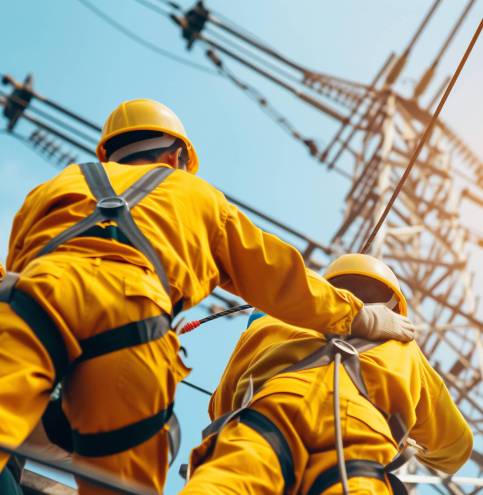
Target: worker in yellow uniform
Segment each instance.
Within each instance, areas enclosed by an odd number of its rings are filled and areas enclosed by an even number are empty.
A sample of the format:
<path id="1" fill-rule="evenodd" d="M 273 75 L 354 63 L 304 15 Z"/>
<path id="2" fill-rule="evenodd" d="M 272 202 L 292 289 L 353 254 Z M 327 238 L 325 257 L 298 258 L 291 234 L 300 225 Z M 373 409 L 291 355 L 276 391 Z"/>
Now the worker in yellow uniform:
<path id="1" fill-rule="evenodd" d="M 209 414 L 214 422 L 204 431 L 204 442 L 191 453 L 188 483 L 180 493 L 184 495 L 270 494 L 329 495 L 347 493 L 358 495 L 404 493 L 403 486 L 389 471 L 400 464 L 401 458 L 391 463 L 403 445 L 418 443 L 417 458 L 425 465 L 452 474 L 468 459 L 472 450 L 472 433 L 440 377 L 429 364 L 415 341 L 404 343 L 393 340 L 371 343 L 364 339 L 328 340 L 318 330 L 292 326 L 256 310 L 250 318 L 247 330 L 242 334 L 209 405 Z M 347 289 L 366 303 L 383 303 L 405 316 L 407 304 L 394 274 L 382 261 L 367 255 L 349 253 L 329 264 L 325 277 L 336 287 Z M 337 461 L 334 397 L 340 400 L 342 451 L 346 473 L 347 491 L 343 489 Z M 359 356 L 349 353 L 343 361 L 338 390 L 334 393 L 334 364 L 330 346 L 348 345 L 359 350 Z"/>
<path id="2" fill-rule="evenodd" d="M 179 343 L 176 333 L 170 330 L 172 316 L 204 299 L 218 285 L 287 322 L 311 328 L 322 333 L 355 334 L 377 339 L 381 334 L 380 318 L 390 319 L 390 334 L 403 341 L 413 338 L 414 328 L 408 320 L 383 309 L 366 308 L 358 298 L 307 272 L 299 251 L 258 228 L 216 189 L 195 175 L 199 158 L 178 117 L 168 107 L 148 99 L 125 101 L 107 118 L 96 153 L 101 163 L 73 164 L 29 194 L 15 218 L 11 234 L 7 262 L 8 273 L 0 288 L 0 443 L 16 447 L 29 435 L 44 411 L 55 384 L 63 381 L 63 408 L 73 432 L 74 461 L 103 468 L 125 480 L 132 479 L 161 492 L 166 477 L 168 438 L 176 384 L 190 372 L 178 357 Z M 81 481 L 79 493 L 103 493 Z M 8 458 L 0 453 L 0 470 Z"/>

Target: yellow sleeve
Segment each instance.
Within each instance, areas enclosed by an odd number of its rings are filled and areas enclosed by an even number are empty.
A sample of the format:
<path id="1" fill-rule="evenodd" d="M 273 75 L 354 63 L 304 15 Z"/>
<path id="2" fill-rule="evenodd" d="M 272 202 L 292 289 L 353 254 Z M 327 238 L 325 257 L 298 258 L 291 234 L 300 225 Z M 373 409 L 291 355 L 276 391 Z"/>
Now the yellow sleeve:
<path id="1" fill-rule="evenodd" d="M 411 432 L 410 436 L 426 449 L 425 453 L 417 456 L 420 461 L 426 465 L 449 474 L 456 472 L 469 458 L 473 447 L 473 436 L 469 426 L 454 402 L 442 379 L 430 365 L 420 350 L 422 366 L 422 385 L 421 396 L 416 409 L 417 421 Z"/>
<path id="2" fill-rule="evenodd" d="M 25 199 L 20 209 L 15 215 L 9 240 L 8 255 L 7 254 L 6 266 L 9 271 L 13 271 L 20 272 L 22 269 L 21 263 L 17 255 L 22 249 L 25 237 L 28 233 L 31 226 L 39 216 L 39 206 L 41 202 L 38 197 L 39 191 L 42 187 L 42 184 L 32 190 Z"/>
<path id="3" fill-rule="evenodd" d="M 217 263 L 222 273 L 221 287 L 241 297 L 254 306 L 271 315 L 289 323 L 302 327 L 314 329 L 324 333 L 350 334 L 351 323 L 363 303 L 348 291 L 335 288 L 320 276 L 306 269 L 302 256 L 295 248 L 258 228 L 241 212 L 234 206 L 227 203 L 223 224 L 216 246 Z"/>

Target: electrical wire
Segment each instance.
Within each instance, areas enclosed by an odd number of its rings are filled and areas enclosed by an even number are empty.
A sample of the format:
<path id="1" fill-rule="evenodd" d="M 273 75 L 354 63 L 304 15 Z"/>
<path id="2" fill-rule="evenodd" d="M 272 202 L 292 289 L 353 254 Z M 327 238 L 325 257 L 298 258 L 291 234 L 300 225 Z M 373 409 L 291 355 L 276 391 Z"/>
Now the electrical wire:
<path id="1" fill-rule="evenodd" d="M 247 37 L 251 37 L 254 40 L 272 50 L 275 50 L 275 47 L 267 42 L 257 35 L 238 24 L 223 14 L 218 11 L 211 9 L 211 13 L 212 13 L 221 20 L 225 23 L 230 25 L 235 30 L 237 30 L 243 34 Z M 167 1 L 165 0 L 157 0 L 160 1 Z"/>
<path id="2" fill-rule="evenodd" d="M 81 4 L 112 27 L 134 41 L 157 54 L 196 70 L 197 70 L 206 74 L 216 75 L 216 72 L 199 64 L 192 62 L 182 57 L 175 55 L 168 51 L 161 48 L 138 35 L 133 31 L 127 28 L 99 9 L 88 0 L 78 0 Z"/>
<path id="3" fill-rule="evenodd" d="M 264 66 L 264 68 L 270 68 L 274 72 L 283 77 L 297 84 L 302 84 L 303 82 L 297 77 L 290 73 L 286 70 L 276 65 L 272 62 L 264 58 L 241 45 L 236 42 L 231 40 L 225 36 L 219 33 L 215 30 L 209 27 L 205 29 L 209 34 L 216 38 L 217 40 L 222 42 L 226 45 L 237 50 L 244 55 L 249 58 L 250 57 L 258 63 Z"/>
<path id="4" fill-rule="evenodd" d="M 402 176 L 378 221 L 369 236 L 362 248 L 361 253 L 366 253 L 372 244 L 375 238 L 391 209 L 407 179 L 422 149 L 430 136 L 438 118 L 440 113 L 444 106 L 455 84 L 458 79 L 465 64 L 483 28 L 483 19 L 481 19 L 479 24 L 452 77 L 433 115 L 417 145 Z"/>
<path id="5" fill-rule="evenodd" d="M 168 0 L 156 0 L 160 3 L 162 3 L 171 6 L 173 9 L 178 10 L 182 10 L 182 7 L 178 4 L 172 1 Z"/>
<path id="6" fill-rule="evenodd" d="M 218 57 L 213 50 L 208 50 L 206 54 L 217 68 L 219 73 L 234 84 L 248 96 L 251 100 L 256 102 L 267 116 L 292 137 L 299 141 L 307 147 L 309 152 L 312 156 L 317 158 L 319 151 L 316 142 L 312 139 L 303 137 L 289 121 L 286 117 L 285 117 L 273 106 L 269 102 L 258 90 L 239 79 L 233 72 L 226 68 L 222 61 Z M 351 179 L 351 175 L 334 165 L 333 170 L 346 178 Z"/>
<path id="7" fill-rule="evenodd" d="M 32 106 L 24 100 L 12 94 L 8 94 L 0 90 L 0 95 L 10 100 L 27 109 L 48 120 L 67 131 L 72 133 L 86 140 L 91 142 L 91 144 L 97 144 L 97 138 L 86 134 L 78 129 L 74 127 L 69 124 L 64 122 L 52 115 L 37 108 Z"/>
<path id="8" fill-rule="evenodd" d="M 170 17 L 170 13 L 168 11 L 164 10 L 157 6 L 152 4 L 146 0 L 132 0 L 137 3 L 154 12 L 165 17 Z"/>
<path id="9" fill-rule="evenodd" d="M 186 380 L 183 380 L 180 382 L 187 386 L 202 393 L 211 397 L 213 393 L 206 389 L 190 382 Z"/>

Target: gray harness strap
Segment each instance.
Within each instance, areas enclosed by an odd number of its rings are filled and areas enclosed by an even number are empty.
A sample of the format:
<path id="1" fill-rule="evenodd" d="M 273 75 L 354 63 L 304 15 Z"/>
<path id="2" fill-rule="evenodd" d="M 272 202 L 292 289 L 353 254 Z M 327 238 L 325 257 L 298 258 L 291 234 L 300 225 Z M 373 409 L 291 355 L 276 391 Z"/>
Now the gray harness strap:
<path id="1" fill-rule="evenodd" d="M 359 338 L 352 338 L 347 341 L 342 341 L 338 339 L 329 340 L 327 343 L 299 362 L 289 366 L 276 375 L 310 369 L 327 365 L 334 361 L 335 352 L 339 352 L 344 345 L 356 352 L 342 353 L 342 364 L 360 394 L 372 404 L 385 418 L 394 438 L 400 448 L 409 433 L 399 414 L 389 414 L 375 405 L 369 396 L 367 388 L 361 372 L 359 354 L 367 351 L 383 343 L 382 341 L 370 341 Z M 246 411 L 250 411 L 249 407 L 252 397 L 260 388 L 256 391 L 253 390 L 253 383 L 251 380 L 251 391 L 244 399 L 242 405 L 239 409 L 229 412 L 219 417 L 204 429 L 202 433 L 203 439 L 213 435 L 216 443 L 216 437 L 226 424 L 239 417 Z M 381 467 L 385 472 L 389 472 L 401 466 L 413 455 L 413 451 L 401 451 L 389 465 Z"/>
<path id="2" fill-rule="evenodd" d="M 352 338 L 345 342 L 351 345 L 357 352 L 356 354 L 344 356 L 342 363 L 347 373 L 360 394 L 366 399 L 383 415 L 387 422 L 394 438 L 400 447 L 409 434 L 407 428 L 399 413 L 390 414 L 375 405 L 369 396 L 367 388 L 361 372 L 359 354 L 367 351 L 383 343 L 382 341 L 371 341 L 359 338 Z M 334 349 L 331 339 L 326 344 L 299 362 L 284 369 L 281 373 L 300 371 L 327 365 L 333 361 Z"/>
<path id="3" fill-rule="evenodd" d="M 0 281 L 0 302 L 10 302 L 12 293 L 19 278 L 19 274 L 12 272 L 7 272 L 6 276 Z"/>
<path id="4" fill-rule="evenodd" d="M 88 185 L 97 202 L 96 209 L 87 217 L 52 239 L 38 252 L 37 257 L 50 253 L 63 243 L 80 236 L 86 231 L 100 222 L 114 220 L 121 231 L 133 246 L 146 256 L 148 260 L 152 263 L 165 291 L 170 295 L 170 287 L 168 279 L 160 259 L 152 245 L 136 224 L 130 211 L 134 207 L 168 177 L 175 169 L 161 168 L 152 169 L 120 195 L 115 194 L 104 167 L 99 163 L 88 163 L 79 165 Z"/>
<path id="5" fill-rule="evenodd" d="M 168 430 L 168 445 L 171 458 L 169 463 L 170 467 L 174 462 L 176 458 L 180 448 L 181 438 L 181 430 L 180 426 L 179 421 L 175 413 L 173 412 L 170 418 L 167 422 Z"/>

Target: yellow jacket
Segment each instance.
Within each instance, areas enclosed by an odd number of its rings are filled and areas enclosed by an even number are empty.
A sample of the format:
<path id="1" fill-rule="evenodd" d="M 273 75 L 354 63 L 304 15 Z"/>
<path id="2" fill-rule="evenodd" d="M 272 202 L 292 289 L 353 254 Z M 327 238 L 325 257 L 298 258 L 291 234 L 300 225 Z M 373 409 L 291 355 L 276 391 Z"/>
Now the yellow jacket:
<path id="1" fill-rule="evenodd" d="M 171 300 L 162 290 L 157 304 L 169 314 L 173 304 L 183 297 L 185 309 L 194 305 L 205 297 L 218 285 L 240 296 L 250 303 L 288 322 L 313 328 L 322 332 L 349 333 L 351 322 L 363 303 L 348 292 L 334 288 L 322 278 L 306 270 L 300 253 L 292 247 L 257 227 L 216 189 L 198 177 L 181 170 L 177 170 L 131 211 L 135 221 L 156 249 L 169 279 L 172 291 Z M 54 178 L 39 186 L 30 193 L 15 218 L 11 235 L 7 265 L 9 270 L 21 272 L 40 249 L 52 238 L 93 211 L 95 201 L 77 165 L 72 164 Z M 58 252 L 68 252 L 78 256 L 118 260 L 153 269 L 149 261 L 137 249 L 112 240 L 81 236 L 57 248 Z M 109 162 L 104 164 L 115 191 L 121 193 L 154 166 L 168 166 L 164 164 L 125 165 Z"/>
<path id="2" fill-rule="evenodd" d="M 417 457 L 428 466 L 449 473 L 455 472 L 468 458 L 472 449 L 472 432 L 453 401 L 442 379 L 433 369 L 415 342 L 405 343 L 390 340 L 362 354 L 360 358 L 362 373 L 371 398 L 379 408 L 389 413 L 400 413 L 410 431 L 410 436 L 427 451 Z M 251 374 L 256 388 L 288 366 L 299 361 L 320 347 L 326 341 L 318 332 L 286 324 L 269 316 L 264 316 L 253 321 L 242 335 L 232 355 L 219 385 L 210 401 L 209 412 L 213 420 L 227 412 L 239 408 Z M 296 393 L 299 386 L 302 391 L 308 376 L 316 377 L 318 393 L 311 397 L 322 405 L 313 408 L 322 414 L 313 418 L 314 428 L 324 435 L 332 431 L 332 389 L 333 365 L 323 367 L 317 374 L 305 370 L 297 379 L 297 373 L 287 373 L 272 381 L 266 393 Z M 382 415 L 359 394 L 344 371 L 341 377 L 341 403 L 347 415 L 354 417 L 372 427 L 375 446 L 382 433 L 388 440 L 385 454 L 378 446 L 376 462 L 387 462 L 396 454 L 396 444 Z M 360 438 L 347 418 L 346 435 L 353 435 L 345 447 L 346 459 L 360 459 Z M 327 468 L 335 463 L 335 451 L 333 456 L 324 456 L 317 467 Z M 310 415 L 311 404 L 304 404 L 305 414 Z M 266 395 L 263 386 L 255 398 Z"/>

